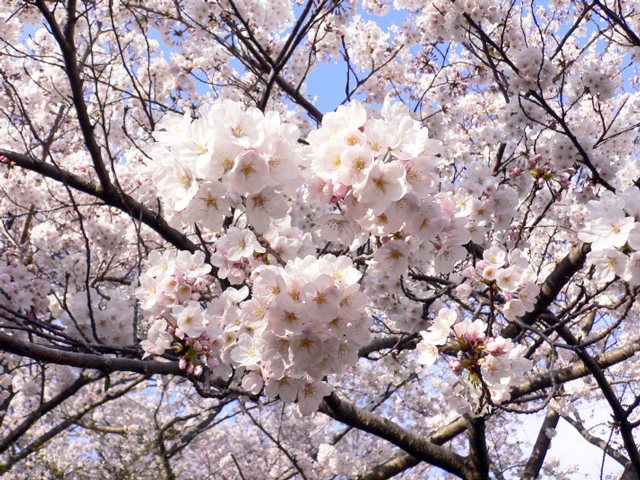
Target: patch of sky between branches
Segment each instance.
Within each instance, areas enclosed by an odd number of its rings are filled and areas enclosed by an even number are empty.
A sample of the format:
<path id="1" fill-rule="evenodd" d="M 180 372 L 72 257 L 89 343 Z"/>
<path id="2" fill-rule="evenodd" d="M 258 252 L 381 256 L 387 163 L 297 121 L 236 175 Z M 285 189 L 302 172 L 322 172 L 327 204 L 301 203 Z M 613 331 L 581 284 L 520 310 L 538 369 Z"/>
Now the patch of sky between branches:
<path id="1" fill-rule="evenodd" d="M 322 112 L 334 111 L 340 105 L 346 103 L 347 99 L 346 91 L 348 70 L 346 61 L 342 57 L 329 62 L 317 61 L 311 74 L 305 83 L 307 96 L 311 99 L 316 107 Z M 391 33 L 390 28 L 394 25 L 401 25 L 407 18 L 407 11 L 391 10 L 386 16 L 378 16 L 362 11 L 357 13 L 366 21 L 374 21 L 385 33 Z M 362 99 L 356 92 L 355 98 Z M 356 80 L 352 76 L 351 85 Z"/>
<path id="2" fill-rule="evenodd" d="M 317 59 L 309 75 L 302 86 L 301 91 L 322 113 L 333 111 L 340 105 L 347 102 L 347 75 L 349 74 L 346 61 L 341 57 L 325 61 Z M 393 25 L 400 25 L 407 20 L 408 11 L 400 11 L 392 9 L 386 16 L 378 16 L 359 10 L 358 14 L 364 21 L 374 21 L 384 32 L 394 35 L 390 30 Z M 158 30 L 151 28 L 148 33 L 149 38 L 158 42 L 160 50 L 165 59 L 169 59 L 171 54 L 179 52 L 179 46 L 170 45 Z M 214 95 L 210 87 L 197 72 L 193 72 L 196 90 L 200 93 Z M 243 64 L 235 58 L 228 63 L 230 67 L 242 75 L 246 70 Z M 362 100 L 364 95 L 357 92 L 351 98 Z M 294 10 L 297 17 L 301 12 L 301 6 L 296 6 Z M 351 74 L 350 83 L 351 87 L 355 84 L 356 79 Z M 286 101 L 291 108 L 295 108 L 294 102 Z M 297 48 L 302 49 L 306 48 L 304 42 Z M 286 36 L 290 31 L 282 33 Z M 367 74 L 363 71 L 362 76 Z"/>

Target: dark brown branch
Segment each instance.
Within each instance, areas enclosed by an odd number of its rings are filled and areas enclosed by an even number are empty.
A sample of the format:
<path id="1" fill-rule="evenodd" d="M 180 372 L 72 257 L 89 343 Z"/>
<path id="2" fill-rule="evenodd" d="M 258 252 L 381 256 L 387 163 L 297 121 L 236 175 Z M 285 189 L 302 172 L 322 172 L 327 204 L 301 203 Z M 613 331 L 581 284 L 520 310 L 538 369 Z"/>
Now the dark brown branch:
<path id="1" fill-rule="evenodd" d="M 549 407 L 545 418 L 541 426 L 535 443 L 530 457 L 523 472 L 522 477 L 525 480 L 532 480 L 537 478 L 543 465 L 547 453 L 551 444 L 551 439 L 548 434 L 548 429 L 555 429 L 559 420 L 559 413 L 554 409 Z"/>
<path id="2" fill-rule="evenodd" d="M 161 237 L 179 249 L 193 252 L 197 250 L 197 246 L 183 234 L 169 225 L 162 216 L 150 210 L 142 204 L 127 195 L 110 192 L 106 192 L 98 185 L 49 163 L 38 160 L 31 156 L 7 150 L 0 148 L 0 156 L 5 157 L 19 167 L 30 170 L 57 181 L 74 189 L 90 195 L 101 200 L 107 205 L 114 207 L 130 215 L 134 220 L 138 219 L 158 233 Z"/>
<path id="3" fill-rule="evenodd" d="M 95 381 L 98 378 L 93 377 L 81 376 L 73 383 L 46 402 L 42 403 L 39 407 L 31 412 L 20 424 L 4 437 L 0 443 L 0 454 L 3 453 L 31 428 L 36 421 L 74 395 L 83 387 Z"/>
<path id="4" fill-rule="evenodd" d="M 405 452 L 401 452 L 385 462 L 370 469 L 359 476 L 357 480 L 383 480 L 394 476 L 402 472 L 419 464 L 421 462 L 417 458 Z M 442 445 L 463 432 L 466 428 L 466 419 L 462 416 L 452 422 L 440 428 L 434 433 L 426 439 L 435 445 Z"/>
<path id="5" fill-rule="evenodd" d="M 358 354 L 359 357 L 368 358 L 370 354 L 381 350 L 390 349 L 395 349 L 402 350 L 415 348 L 419 340 L 419 335 L 415 334 L 403 337 L 393 336 L 378 338 L 373 340 L 359 349 Z"/>
<path id="6" fill-rule="evenodd" d="M 263 111 L 265 110 L 276 78 L 284 68 L 295 49 L 303 39 L 306 32 L 306 26 L 301 33 L 300 30 L 315 1 L 308 0 L 298 19 L 275 61 L 270 73 L 263 93 L 259 103 L 258 108 Z"/>
<path id="7" fill-rule="evenodd" d="M 146 375 L 158 374 L 186 376 L 185 371 L 180 369 L 177 362 L 166 362 L 110 357 L 92 354 L 71 352 L 56 349 L 21 340 L 15 337 L 0 332 L 0 350 L 24 357 L 43 362 L 98 370 L 105 373 L 120 371 L 134 372 Z"/>
<path id="8" fill-rule="evenodd" d="M 589 375 L 590 371 L 583 362 L 577 362 L 573 365 L 553 372 L 548 372 L 532 376 L 520 385 L 511 390 L 511 402 L 530 394 L 541 390 Z M 406 452 L 402 452 L 386 462 L 368 471 L 360 477 L 364 480 L 376 480 L 388 478 L 418 464 L 419 460 Z M 640 337 L 627 345 L 597 356 L 593 359 L 602 370 L 628 359 L 640 350 Z M 438 430 L 428 438 L 434 445 L 441 445 L 451 440 L 466 430 L 466 422 L 463 416 Z M 375 469 L 380 468 L 379 472 Z"/>
<path id="9" fill-rule="evenodd" d="M 613 23 L 619 26 L 623 31 L 625 36 L 633 46 L 640 47 L 640 39 L 636 33 L 631 29 L 626 21 L 618 15 L 612 10 L 603 2 L 597 0 L 595 4 L 602 9 L 607 19 L 608 19 Z"/>
<path id="10" fill-rule="evenodd" d="M 526 314 L 520 319 L 523 324 L 530 326 L 536 321 L 541 314 L 545 313 L 560 292 L 577 272 L 583 267 L 586 257 L 590 250 L 590 245 L 582 242 L 570 249 L 569 255 L 568 253 L 547 277 L 543 283 L 539 295 L 533 311 Z M 501 335 L 505 338 L 514 338 L 522 331 L 521 327 L 513 322 L 503 329 Z"/>
<path id="11" fill-rule="evenodd" d="M 62 33 L 54 15 L 50 11 L 43 0 L 36 0 L 36 5 L 43 15 L 52 32 L 55 39 L 61 50 L 65 66 L 65 72 L 67 76 L 78 121 L 83 137 L 85 145 L 91 157 L 96 172 L 103 190 L 110 193 L 116 193 L 103 159 L 100 147 L 97 142 L 85 99 L 82 80 L 77 59 L 74 36 L 76 19 L 75 0 L 68 3 L 67 8 L 67 22 Z"/>
<path id="12" fill-rule="evenodd" d="M 567 344 L 575 347 L 574 350 L 597 383 L 604 397 L 609 404 L 613 414 L 614 419 L 622 437 L 623 443 L 628 454 L 636 474 L 640 477 L 640 455 L 633 436 L 633 428 L 630 423 L 626 412 L 609 382 L 606 378 L 603 370 L 596 360 L 581 346 L 577 340 L 565 325 L 559 325 L 556 329 L 559 335 Z"/>
<path id="13" fill-rule="evenodd" d="M 434 465 L 462 478 L 466 478 L 470 473 L 464 458 L 437 445 L 426 439 L 407 431 L 398 425 L 385 418 L 358 407 L 347 401 L 340 398 L 334 393 L 324 399 L 320 407 L 320 411 L 340 422 L 369 433 L 391 442 L 416 458 Z"/>
<path id="14" fill-rule="evenodd" d="M 591 372 L 584 362 L 577 362 L 571 366 L 558 370 L 532 376 L 520 385 L 511 390 L 511 399 L 513 400 L 543 389 L 589 375 Z M 640 350 L 640 338 L 636 338 L 624 346 L 593 357 L 593 360 L 600 369 L 604 369 L 628 359 Z"/>
<path id="15" fill-rule="evenodd" d="M 406 453 L 400 453 L 383 463 L 378 465 L 358 476 L 356 480 L 386 480 L 407 470 L 419 464 L 420 460 Z"/>
<path id="16" fill-rule="evenodd" d="M 488 478 L 489 468 L 490 463 L 487 448 L 485 430 L 485 419 L 482 417 L 475 417 L 467 416 L 467 426 L 469 441 L 469 456 L 467 460 L 470 466 L 475 472 L 478 478 Z"/>
<path id="17" fill-rule="evenodd" d="M 580 421 L 574 419 L 567 415 L 562 415 L 563 419 L 573 426 L 576 430 L 585 440 L 603 450 L 608 455 L 624 467 L 630 460 L 627 458 L 605 441 L 591 434 Z"/>

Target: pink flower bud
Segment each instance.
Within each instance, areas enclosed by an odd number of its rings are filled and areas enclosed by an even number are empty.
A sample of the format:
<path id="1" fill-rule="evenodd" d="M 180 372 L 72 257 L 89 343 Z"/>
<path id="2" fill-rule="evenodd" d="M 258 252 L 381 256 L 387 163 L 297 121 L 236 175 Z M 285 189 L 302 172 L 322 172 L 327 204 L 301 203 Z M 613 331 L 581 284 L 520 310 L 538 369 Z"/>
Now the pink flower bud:
<path id="1" fill-rule="evenodd" d="M 499 356 L 504 354 L 507 350 L 508 341 L 502 337 L 495 338 L 491 338 L 487 339 L 487 342 L 485 348 L 488 352 L 495 356 Z"/>
<path id="2" fill-rule="evenodd" d="M 453 360 L 449 361 L 449 366 L 454 373 L 460 373 L 460 372 L 462 369 L 462 365 L 460 361 L 458 360 Z"/>
<path id="3" fill-rule="evenodd" d="M 470 267 L 466 267 L 462 272 L 462 276 L 466 278 L 473 279 L 476 275 L 476 268 L 475 270 L 473 266 L 468 266 Z"/>
<path id="4" fill-rule="evenodd" d="M 340 183 L 337 183 L 332 185 L 332 194 L 330 200 L 331 203 L 335 203 L 346 196 L 348 190 L 348 186 Z"/>
<path id="5" fill-rule="evenodd" d="M 529 159 L 529 164 L 530 168 L 535 167 L 542 158 L 543 157 L 539 154 L 537 154 Z"/>
<path id="6" fill-rule="evenodd" d="M 196 279 L 195 280 L 193 284 L 193 288 L 197 290 L 203 290 L 207 285 L 207 281 L 204 277 L 200 277 Z"/>

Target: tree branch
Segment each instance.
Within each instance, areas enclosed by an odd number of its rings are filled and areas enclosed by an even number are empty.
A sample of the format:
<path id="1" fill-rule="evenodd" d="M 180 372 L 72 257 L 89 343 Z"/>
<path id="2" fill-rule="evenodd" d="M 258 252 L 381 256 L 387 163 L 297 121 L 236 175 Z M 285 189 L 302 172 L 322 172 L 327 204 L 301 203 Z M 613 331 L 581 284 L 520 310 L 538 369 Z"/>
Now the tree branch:
<path id="1" fill-rule="evenodd" d="M 320 407 L 321 412 L 341 422 L 372 434 L 393 443 L 418 459 L 432 464 L 460 477 L 465 478 L 469 472 L 464 458 L 445 449 L 433 443 L 429 440 L 418 436 L 409 432 L 387 419 L 360 408 L 345 400 L 341 399 L 334 393 L 324 399 Z"/>
<path id="2" fill-rule="evenodd" d="M 532 480 L 537 478 L 543 465 L 547 453 L 551 444 L 551 439 L 548 435 L 548 429 L 555 429 L 559 420 L 559 413 L 554 409 L 549 407 L 545 418 L 541 426 L 535 443 L 530 457 L 522 475 L 523 480 Z"/>
<path id="3" fill-rule="evenodd" d="M 559 293 L 576 273 L 583 267 L 587 255 L 591 249 L 590 244 L 581 242 L 570 249 L 570 251 L 546 278 L 541 287 L 534 309 L 521 317 L 520 321 L 527 326 L 531 326 L 538 318 L 541 314 L 546 312 Z M 504 328 L 501 334 L 504 338 L 514 338 L 522 331 L 522 327 L 515 323 L 511 323 Z"/>
<path id="4" fill-rule="evenodd" d="M 71 352 L 56 349 L 21 340 L 16 337 L 0 332 L 0 350 L 15 354 L 21 357 L 26 357 L 43 362 L 98 370 L 105 373 L 124 371 L 134 372 L 146 375 L 156 374 L 186 376 L 186 372 L 180 369 L 177 362 L 166 362 L 110 357 L 92 354 Z"/>
<path id="5" fill-rule="evenodd" d="M 100 377 L 94 378 L 86 376 L 81 376 L 73 382 L 73 383 L 46 402 L 42 403 L 39 407 L 31 412 L 21 423 L 2 439 L 0 443 L 0 454 L 2 454 L 33 426 L 39 419 L 52 410 L 77 393 L 83 387 L 95 381 Z"/>
<path id="6" fill-rule="evenodd" d="M 161 215 L 150 210 L 142 204 L 124 193 L 107 192 L 94 183 L 49 163 L 38 160 L 31 156 L 0 148 L 0 157 L 4 157 L 20 167 L 40 174 L 57 181 L 74 189 L 90 195 L 103 201 L 106 205 L 114 207 L 130 215 L 132 219 L 137 219 L 154 230 L 164 239 L 179 249 L 195 252 L 197 247 L 188 237 L 170 226 Z"/>

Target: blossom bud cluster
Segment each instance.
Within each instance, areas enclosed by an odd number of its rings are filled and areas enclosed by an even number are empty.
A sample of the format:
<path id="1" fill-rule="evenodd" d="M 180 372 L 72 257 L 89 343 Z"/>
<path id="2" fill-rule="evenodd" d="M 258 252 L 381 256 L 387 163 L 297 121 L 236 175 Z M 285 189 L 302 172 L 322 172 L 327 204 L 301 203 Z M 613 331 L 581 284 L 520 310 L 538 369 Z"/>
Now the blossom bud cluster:
<path id="1" fill-rule="evenodd" d="M 46 298 L 51 288 L 50 284 L 46 280 L 37 277 L 35 266 L 32 262 L 32 256 L 25 248 L 0 245 L 0 296 L 2 296 L 2 304 L 13 312 L 31 317 L 47 310 L 48 302 Z M 4 316 L 12 316 L 12 312 L 7 310 L 2 312 Z"/>
<path id="2" fill-rule="evenodd" d="M 366 311 L 367 297 L 359 289 L 360 273 L 349 258 L 326 255 L 319 258 L 309 256 L 288 262 L 285 267 L 264 265 L 255 269 L 252 274 L 252 297 L 240 305 L 237 343 L 230 353 L 230 359 L 234 366 L 245 368 L 247 372 L 242 383 L 245 389 L 257 393 L 264 387 L 265 394 L 271 398 L 279 397 L 289 403 L 296 400 L 301 413 L 308 414 L 318 409 L 321 399 L 332 390 L 323 380 L 326 376 L 340 372 L 356 363 L 358 350 L 368 339 L 371 320 Z"/>
<path id="3" fill-rule="evenodd" d="M 510 340 L 499 336 L 494 338 L 486 334 L 487 326 L 483 321 L 458 320 L 458 315 L 455 310 L 442 307 L 432 325 L 427 331 L 421 331 L 422 340 L 416 345 L 420 355 L 417 362 L 427 366 L 434 364 L 442 351 L 451 357 L 448 361 L 451 370 L 457 377 L 453 391 L 457 394 L 463 393 L 469 403 L 482 406 L 483 398 L 493 404 L 501 403 L 509 398 L 509 388 L 518 384 L 532 367 L 532 362 L 524 357 L 526 349 L 523 345 L 516 345 Z"/>
<path id="4" fill-rule="evenodd" d="M 617 276 L 628 282 L 632 286 L 640 286 L 640 221 L 640 189 L 634 186 L 618 194 L 606 191 L 601 195 L 599 200 L 592 200 L 587 203 L 588 212 L 584 227 L 577 236 L 582 240 L 591 244 L 591 250 L 586 259 L 587 263 L 595 266 L 594 280 L 605 283 L 613 280 Z"/>
<path id="5" fill-rule="evenodd" d="M 154 135 L 157 142 L 151 147 L 150 155 L 154 158 L 152 176 L 171 222 L 178 225 L 188 225 L 196 222 L 214 232 L 222 227 L 224 218 L 232 214 L 232 207 L 246 212 L 246 222 L 261 234 L 267 230 L 271 219 L 282 219 L 289 210 L 283 192 L 292 193 L 301 183 L 299 168 L 298 128 L 292 124 L 282 123 L 278 112 L 263 113 L 255 108 L 244 108 L 241 103 L 230 100 L 222 100 L 201 111 L 199 117 L 192 121 L 189 113 L 164 117 Z"/>
<path id="6" fill-rule="evenodd" d="M 509 254 L 499 246 L 493 246 L 483 251 L 483 260 L 478 261 L 475 266 L 471 266 L 462 271 L 467 280 L 457 287 L 457 293 L 463 297 L 468 296 L 477 284 L 484 283 L 489 287 L 489 294 L 492 301 L 496 295 L 500 294 L 504 302 L 502 309 L 503 315 L 509 320 L 514 320 L 528 312 L 533 311 L 536 299 L 540 289 L 536 282 L 537 276 L 528 262 L 519 249 L 510 250 Z"/>
<path id="7" fill-rule="evenodd" d="M 561 189 L 565 190 L 569 188 L 571 176 L 575 173 L 575 169 L 570 167 L 559 171 L 553 167 L 550 160 L 542 161 L 542 155 L 534 155 L 529 161 L 528 166 L 530 175 L 539 187 L 554 181 L 558 183 Z"/>
<path id="8" fill-rule="evenodd" d="M 211 296 L 213 279 L 209 274 L 212 267 L 204 262 L 205 257 L 202 252 L 190 253 L 186 251 L 176 253 L 166 252 L 162 254 L 153 251 L 149 257 L 147 269 L 139 278 L 140 286 L 135 292 L 142 309 L 150 315 L 150 327 L 147 333 L 147 338 L 140 343 L 146 355 L 163 355 L 167 349 L 174 348 L 180 355 L 180 366 L 190 374 L 199 375 L 203 369 L 203 364 L 215 369 L 220 364 L 218 356 L 221 344 L 222 330 L 219 325 L 219 316 L 216 310 L 218 304 L 212 301 L 207 309 L 202 307 L 201 302 Z"/>

